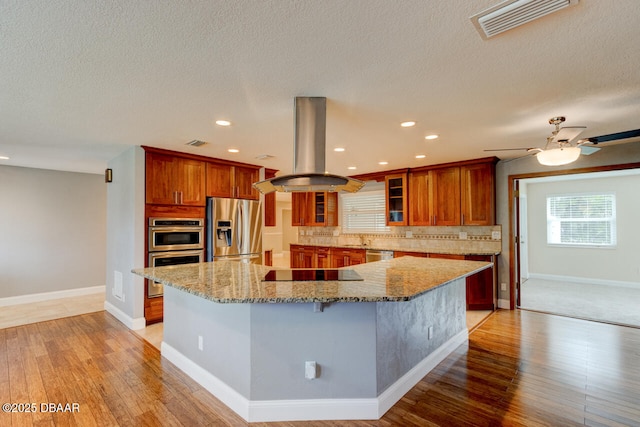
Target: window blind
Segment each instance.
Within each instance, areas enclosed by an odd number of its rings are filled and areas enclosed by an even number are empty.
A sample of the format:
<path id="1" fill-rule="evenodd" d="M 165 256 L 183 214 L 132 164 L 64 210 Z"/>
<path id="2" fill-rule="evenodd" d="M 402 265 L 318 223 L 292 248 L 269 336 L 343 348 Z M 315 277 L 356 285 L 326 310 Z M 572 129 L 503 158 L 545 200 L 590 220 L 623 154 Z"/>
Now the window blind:
<path id="1" fill-rule="evenodd" d="M 616 245 L 616 229 L 615 194 L 610 193 L 606 194 L 580 194 L 547 196 L 547 240 L 549 244 L 564 245 L 611 246 Z"/>
<path id="2" fill-rule="evenodd" d="M 349 193 L 341 194 L 342 224 L 342 232 L 347 233 L 374 232 L 380 232 L 389 231 L 389 227 L 385 226 L 385 195 L 384 190 L 375 190 L 353 193 Z"/>

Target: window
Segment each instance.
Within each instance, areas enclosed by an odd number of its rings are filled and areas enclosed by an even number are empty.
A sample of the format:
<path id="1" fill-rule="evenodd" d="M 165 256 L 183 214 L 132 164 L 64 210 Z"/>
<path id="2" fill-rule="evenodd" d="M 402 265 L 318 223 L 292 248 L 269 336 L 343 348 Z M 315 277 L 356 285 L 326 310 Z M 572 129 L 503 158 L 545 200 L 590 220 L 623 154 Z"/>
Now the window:
<path id="1" fill-rule="evenodd" d="M 385 223 L 385 194 L 384 190 L 376 190 L 370 191 L 362 190 L 355 193 L 347 193 L 341 194 L 340 204 L 342 212 L 342 233 L 381 232 L 389 231 L 389 227 Z"/>
<path id="2" fill-rule="evenodd" d="M 555 245 L 588 246 L 616 246 L 616 211 L 615 194 L 611 193 L 603 194 L 580 194 L 547 196 L 547 243 Z"/>

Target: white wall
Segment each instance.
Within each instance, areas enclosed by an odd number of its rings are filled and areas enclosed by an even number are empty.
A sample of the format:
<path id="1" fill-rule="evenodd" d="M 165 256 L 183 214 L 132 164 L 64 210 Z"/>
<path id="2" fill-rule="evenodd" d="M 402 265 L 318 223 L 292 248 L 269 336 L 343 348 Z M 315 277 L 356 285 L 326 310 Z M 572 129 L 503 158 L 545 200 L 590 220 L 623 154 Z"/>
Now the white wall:
<path id="1" fill-rule="evenodd" d="M 510 284 L 509 239 L 509 229 L 511 221 L 508 210 L 511 203 L 508 196 L 509 175 L 520 175 L 557 170 L 567 170 L 608 165 L 626 164 L 640 162 L 640 142 L 629 143 L 609 146 L 589 156 L 582 156 L 575 163 L 562 167 L 549 167 L 540 165 L 534 156 L 527 156 L 516 160 L 506 161 L 500 161 L 497 165 L 496 193 L 497 223 L 502 225 L 503 230 L 502 251 L 499 257 L 499 283 Z M 499 291 L 499 299 L 508 301 L 510 297 L 510 290 L 505 291 Z"/>
<path id="2" fill-rule="evenodd" d="M 107 199 L 108 203 L 107 220 L 106 291 L 107 310 L 133 330 L 144 326 L 144 279 L 131 273 L 131 269 L 144 267 L 144 240 L 146 236 L 146 227 L 144 223 L 145 194 L 144 189 L 145 177 L 144 150 L 139 147 L 133 147 L 108 163 L 108 167 L 113 170 L 113 182 L 107 185 Z M 116 283 L 120 274 L 122 278 L 122 292 L 120 292 Z"/>
<path id="3" fill-rule="evenodd" d="M 640 282 L 640 224 L 638 220 L 640 209 L 640 199 L 637 192 L 640 187 L 640 175 L 618 176 L 609 176 L 598 174 L 598 177 L 575 180 L 530 183 L 526 185 L 528 204 L 528 235 L 529 271 L 531 275 L 555 276 L 613 282 Z M 548 196 L 591 192 L 614 193 L 616 197 L 616 206 L 617 244 L 615 248 L 571 247 L 549 246 L 547 242 L 546 225 L 546 200 Z"/>
<path id="4" fill-rule="evenodd" d="M 5 166 L 0 166 L 0 298 L 13 297 L 105 285 L 106 198 L 107 186 L 102 175 Z"/>

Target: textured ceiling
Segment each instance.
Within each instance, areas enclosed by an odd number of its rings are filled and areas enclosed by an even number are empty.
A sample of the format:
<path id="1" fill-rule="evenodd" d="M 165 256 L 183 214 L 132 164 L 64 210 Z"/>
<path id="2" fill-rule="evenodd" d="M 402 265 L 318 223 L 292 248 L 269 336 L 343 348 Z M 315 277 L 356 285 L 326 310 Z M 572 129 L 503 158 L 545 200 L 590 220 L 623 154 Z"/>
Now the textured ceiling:
<path id="1" fill-rule="evenodd" d="M 291 173 L 293 138 L 293 97 L 298 96 L 327 96 L 327 171 L 351 175 L 346 166 L 357 166 L 357 173 L 483 157 L 485 148 L 542 146 L 552 129 L 547 120 L 554 115 L 567 116 L 566 126 L 587 125 L 584 137 L 640 128 L 640 11 L 637 0 L 586 1 L 484 41 L 468 18 L 495 4 L 498 0 L 399 1 L 377 0 L 258 0 L 127 1 L 0 0 L 0 154 L 12 157 L 0 164 L 101 173 L 107 161 L 133 145 L 148 145 L 253 163 Z M 200 149 L 183 145 L 194 138 L 210 143 Z M 234 122 L 230 128 L 220 128 L 213 123 L 221 117 Z M 417 120 L 415 128 L 399 128 L 402 120 Z M 425 134 L 441 134 L 437 141 L 425 141 Z M 274 155 L 270 160 L 256 160 L 260 154 Z M 345 153 L 333 153 L 335 146 L 346 147 Z M 241 150 L 235 155 L 225 151 L 231 147 Z M 416 160 L 415 154 L 426 154 L 426 159 Z"/>

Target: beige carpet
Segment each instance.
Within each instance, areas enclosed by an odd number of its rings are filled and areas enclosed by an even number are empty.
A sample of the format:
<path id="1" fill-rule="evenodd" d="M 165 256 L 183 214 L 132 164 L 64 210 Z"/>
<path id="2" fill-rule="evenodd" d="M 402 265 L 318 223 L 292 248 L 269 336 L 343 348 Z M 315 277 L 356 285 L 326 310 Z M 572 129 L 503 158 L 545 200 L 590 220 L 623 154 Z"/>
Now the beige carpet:
<path id="1" fill-rule="evenodd" d="M 567 316 L 610 323 L 640 327 L 640 288 L 632 288 L 604 285 L 586 284 L 535 279 L 529 279 L 521 285 L 521 308 L 545 312 Z"/>

